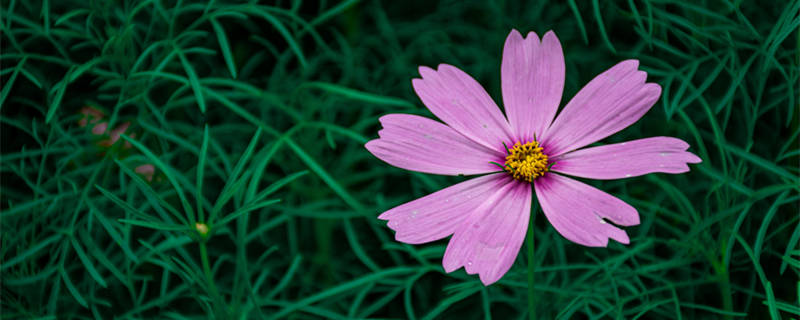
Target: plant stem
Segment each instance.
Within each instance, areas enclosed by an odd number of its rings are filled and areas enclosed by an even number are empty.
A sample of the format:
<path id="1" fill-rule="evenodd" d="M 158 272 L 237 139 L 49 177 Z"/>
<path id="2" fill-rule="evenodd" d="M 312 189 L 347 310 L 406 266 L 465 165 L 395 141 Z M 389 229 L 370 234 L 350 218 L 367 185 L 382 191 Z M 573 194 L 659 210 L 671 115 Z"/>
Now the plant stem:
<path id="1" fill-rule="evenodd" d="M 208 257 L 206 245 L 206 240 L 202 238 L 199 242 L 200 253 L 203 270 L 209 290 L 211 296 L 217 309 L 218 314 L 225 312 L 223 305 L 219 302 L 221 302 L 221 298 L 215 284 L 211 270 Z"/>
<path id="2" fill-rule="evenodd" d="M 528 231 L 526 237 L 526 244 L 528 252 L 528 301 L 529 315 L 531 320 L 535 320 L 536 316 L 535 305 L 536 301 L 535 298 L 534 279 L 535 281 L 534 274 L 535 265 L 534 256 L 535 251 L 534 230 L 535 230 L 534 226 L 533 213 L 529 223 Z M 536 211 L 534 210 L 532 213 Z"/>
<path id="3" fill-rule="evenodd" d="M 723 301 L 723 307 L 725 311 L 733 312 L 733 304 L 731 290 L 729 274 L 726 269 L 723 273 L 718 274 L 719 278 L 719 288 Z M 732 319 L 731 315 L 726 315 L 725 319 Z"/>

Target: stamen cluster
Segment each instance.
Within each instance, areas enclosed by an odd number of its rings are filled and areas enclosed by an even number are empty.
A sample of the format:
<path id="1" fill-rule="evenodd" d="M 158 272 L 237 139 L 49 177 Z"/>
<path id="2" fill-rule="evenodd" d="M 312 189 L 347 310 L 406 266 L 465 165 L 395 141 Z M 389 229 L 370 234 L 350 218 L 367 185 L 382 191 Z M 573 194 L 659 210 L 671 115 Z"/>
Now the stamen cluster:
<path id="1" fill-rule="evenodd" d="M 513 178 L 517 180 L 531 182 L 536 178 L 544 175 L 548 170 L 548 159 L 547 155 L 543 154 L 542 149 L 536 140 L 523 144 L 516 142 L 508 152 L 504 166 L 505 170 L 512 174 Z"/>

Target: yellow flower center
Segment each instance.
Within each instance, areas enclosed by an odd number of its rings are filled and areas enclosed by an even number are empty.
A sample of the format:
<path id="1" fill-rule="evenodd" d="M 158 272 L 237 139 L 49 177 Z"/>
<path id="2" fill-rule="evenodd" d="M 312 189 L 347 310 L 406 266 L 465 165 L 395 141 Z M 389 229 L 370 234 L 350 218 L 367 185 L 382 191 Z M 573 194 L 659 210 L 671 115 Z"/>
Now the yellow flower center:
<path id="1" fill-rule="evenodd" d="M 547 155 L 543 154 L 538 142 L 536 140 L 523 144 L 517 141 L 509 151 L 505 163 L 504 169 L 512 174 L 513 178 L 522 181 L 532 182 L 536 178 L 544 175 L 548 170 L 548 159 Z"/>
<path id="2" fill-rule="evenodd" d="M 209 229 L 208 225 L 204 223 L 200 222 L 198 222 L 195 224 L 195 228 L 196 230 L 200 235 L 204 237 L 208 235 Z"/>

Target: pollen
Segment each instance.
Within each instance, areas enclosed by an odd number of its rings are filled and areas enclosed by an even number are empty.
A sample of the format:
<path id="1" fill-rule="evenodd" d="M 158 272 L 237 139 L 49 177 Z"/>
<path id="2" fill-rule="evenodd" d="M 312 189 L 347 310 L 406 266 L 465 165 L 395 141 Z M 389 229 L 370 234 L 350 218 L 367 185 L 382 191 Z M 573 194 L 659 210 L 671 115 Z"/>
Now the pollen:
<path id="1" fill-rule="evenodd" d="M 531 182 L 536 178 L 544 175 L 548 170 L 548 157 L 542 151 L 542 146 L 541 148 L 536 140 L 523 144 L 516 142 L 511 149 L 508 149 L 508 154 L 505 162 L 504 169 L 512 175 L 514 179 L 521 181 Z"/>

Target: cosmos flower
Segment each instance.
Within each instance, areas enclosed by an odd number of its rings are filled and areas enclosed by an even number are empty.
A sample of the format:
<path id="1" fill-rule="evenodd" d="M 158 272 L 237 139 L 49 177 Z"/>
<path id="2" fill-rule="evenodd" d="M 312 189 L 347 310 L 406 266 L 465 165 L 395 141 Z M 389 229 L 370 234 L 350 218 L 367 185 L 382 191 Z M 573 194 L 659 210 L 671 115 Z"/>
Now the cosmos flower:
<path id="1" fill-rule="evenodd" d="M 638 70 L 638 60 L 625 60 L 597 76 L 582 88 L 556 116 L 564 86 L 565 66 L 561 43 L 551 30 L 541 39 L 533 31 L 525 38 L 513 29 L 505 41 L 501 70 L 501 82 L 505 116 L 478 82 L 454 66 L 442 64 L 435 70 L 424 66 L 419 68 L 421 79 L 412 79 L 412 85 L 424 105 L 444 123 L 411 114 L 389 114 L 380 118 L 383 129 L 379 131 L 379 138 L 368 142 L 365 147 L 378 158 L 396 167 L 414 171 L 445 175 L 482 175 L 388 210 L 380 215 L 396 233 L 396 241 L 412 244 L 431 242 L 452 235 L 443 258 L 443 268 L 449 273 L 463 266 L 468 274 L 478 274 L 485 286 L 496 282 L 510 269 L 524 240 L 530 217 L 533 191 L 549 223 L 568 240 L 585 246 L 605 247 L 609 238 L 624 244 L 629 244 L 629 236 L 620 227 L 640 224 L 637 210 L 614 196 L 567 176 L 595 179 L 617 179 L 638 176 L 654 172 L 683 173 L 689 170 L 687 163 L 700 163 L 700 158 L 686 151 L 689 145 L 682 140 L 670 137 L 654 137 L 607 145 L 584 148 L 633 124 L 651 108 L 661 94 L 660 85 L 646 82 L 646 73 Z"/>
<path id="2" fill-rule="evenodd" d="M 85 127 L 93 123 L 91 130 L 92 134 L 104 138 L 96 143 L 98 146 L 108 148 L 115 144 L 131 125 L 131 122 L 125 122 L 108 132 L 108 122 L 102 120 L 106 116 L 102 110 L 89 106 L 85 106 L 79 112 L 81 116 L 78 122 L 79 127 Z M 144 177 L 148 182 L 152 182 L 155 172 L 155 167 L 151 164 L 147 163 L 138 166 L 133 170 L 138 174 Z M 126 141 L 123 145 L 123 149 L 129 149 L 133 146 Z M 136 133 L 128 133 L 131 138 L 136 137 Z"/>
<path id="3" fill-rule="evenodd" d="M 92 134 L 98 136 L 103 136 L 108 135 L 108 138 L 98 141 L 97 144 L 102 147 L 110 147 L 118 141 L 120 137 L 129 127 L 131 123 L 129 122 L 124 122 L 116 128 L 108 132 L 108 122 L 102 121 L 105 115 L 101 110 L 90 106 L 85 106 L 80 110 L 81 117 L 78 122 L 80 127 L 85 127 L 89 124 L 94 124 L 91 130 Z M 124 149 L 129 149 L 133 146 L 129 143 L 125 141 Z M 135 133 L 133 134 L 128 134 L 132 137 L 135 137 Z"/>

